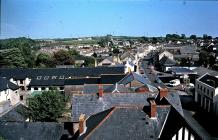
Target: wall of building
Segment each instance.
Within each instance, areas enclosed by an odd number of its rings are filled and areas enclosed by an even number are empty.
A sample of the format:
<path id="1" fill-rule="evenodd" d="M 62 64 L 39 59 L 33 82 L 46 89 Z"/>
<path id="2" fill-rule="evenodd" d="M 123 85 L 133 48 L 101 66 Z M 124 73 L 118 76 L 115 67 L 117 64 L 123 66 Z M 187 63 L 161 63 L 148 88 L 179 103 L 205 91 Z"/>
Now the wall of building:
<path id="1" fill-rule="evenodd" d="M 17 104 L 20 100 L 19 99 L 19 95 L 17 90 L 15 91 L 8 89 L 7 90 L 1 91 L 0 94 L 0 102 L 4 102 L 9 100 L 12 102 L 9 104 L 13 105 Z"/>
<path id="2" fill-rule="evenodd" d="M 195 102 L 199 103 L 199 104 L 201 107 L 209 112 L 213 110 L 212 109 L 216 112 L 218 112 L 218 109 L 216 109 L 217 104 L 218 100 L 218 99 L 214 98 L 216 93 L 218 93 L 218 91 L 214 88 L 198 80 L 196 80 L 195 89 Z"/>

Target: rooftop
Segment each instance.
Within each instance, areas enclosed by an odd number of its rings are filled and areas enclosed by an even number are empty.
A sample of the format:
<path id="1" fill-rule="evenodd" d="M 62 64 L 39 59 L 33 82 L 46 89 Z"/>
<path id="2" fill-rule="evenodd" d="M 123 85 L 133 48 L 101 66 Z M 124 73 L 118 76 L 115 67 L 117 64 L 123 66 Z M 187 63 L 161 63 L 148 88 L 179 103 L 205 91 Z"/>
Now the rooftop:
<path id="1" fill-rule="evenodd" d="M 207 74 L 206 74 L 202 77 L 200 77 L 199 81 L 200 81 L 215 88 L 217 88 L 218 86 L 218 78 L 217 78 L 214 76 Z"/>

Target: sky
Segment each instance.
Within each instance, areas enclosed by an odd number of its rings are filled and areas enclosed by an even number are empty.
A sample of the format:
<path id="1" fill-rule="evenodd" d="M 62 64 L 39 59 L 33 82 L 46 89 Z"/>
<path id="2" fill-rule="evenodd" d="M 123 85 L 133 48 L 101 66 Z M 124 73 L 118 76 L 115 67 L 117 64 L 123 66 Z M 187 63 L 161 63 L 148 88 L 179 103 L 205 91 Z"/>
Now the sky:
<path id="1" fill-rule="evenodd" d="M 1 25 L 0 36 L 1 38 L 24 37 L 28 37 L 36 39 L 45 38 L 66 38 L 77 37 L 96 36 L 100 36 L 109 34 L 114 35 L 139 36 L 164 36 L 169 33 L 186 34 L 186 36 L 193 34 L 200 36 L 206 34 L 214 36 L 218 36 L 218 1 L 214 0 L 208 1 L 204 0 L 139 0 L 1 0 Z"/>

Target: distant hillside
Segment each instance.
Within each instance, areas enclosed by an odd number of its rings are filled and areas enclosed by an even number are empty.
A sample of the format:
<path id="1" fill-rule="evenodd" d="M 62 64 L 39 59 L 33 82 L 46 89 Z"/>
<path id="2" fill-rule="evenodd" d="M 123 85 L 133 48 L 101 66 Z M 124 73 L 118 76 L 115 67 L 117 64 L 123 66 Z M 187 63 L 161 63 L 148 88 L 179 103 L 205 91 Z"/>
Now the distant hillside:
<path id="1" fill-rule="evenodd" d="M 35 40 L 23 37 L 19 37 L 21 38 L 15 38 L 5 39 L 1 39 L 0 42 L 0 49 L 4 49 L 19 48 L 17 47 L 21 46 L 25 44 L 28 44 L 30 46 L 34 46 L 37 42 Z"/>

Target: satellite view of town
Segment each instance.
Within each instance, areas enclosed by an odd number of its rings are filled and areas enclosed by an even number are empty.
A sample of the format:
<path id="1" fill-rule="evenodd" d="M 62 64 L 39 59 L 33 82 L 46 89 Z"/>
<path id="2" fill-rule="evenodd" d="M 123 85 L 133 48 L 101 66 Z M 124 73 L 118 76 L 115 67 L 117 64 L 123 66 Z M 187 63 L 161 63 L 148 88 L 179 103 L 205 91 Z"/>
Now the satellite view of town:
<path id="1" fill-rule="evenodd" d="M 0 140 L 218 140 L 218 0 L 213 0 L 0 0 Z"/>

